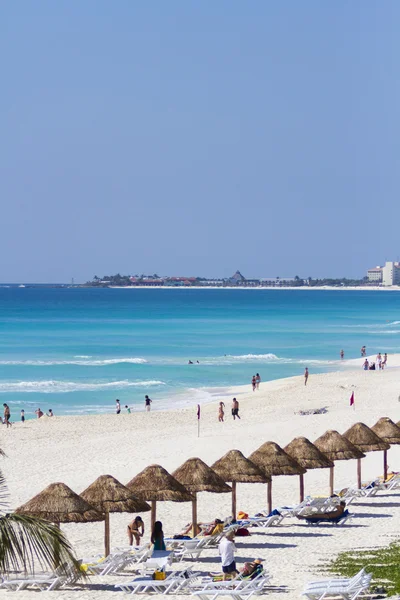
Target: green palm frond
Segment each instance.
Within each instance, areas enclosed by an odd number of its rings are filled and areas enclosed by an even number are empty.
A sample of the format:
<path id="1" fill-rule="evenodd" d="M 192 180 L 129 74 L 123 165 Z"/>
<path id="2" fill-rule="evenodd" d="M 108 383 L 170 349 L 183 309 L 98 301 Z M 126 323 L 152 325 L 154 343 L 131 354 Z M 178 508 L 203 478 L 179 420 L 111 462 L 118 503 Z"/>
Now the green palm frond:
<path id="1" fill-rule="evenodd" d="M 9 505 L 9 494 L 5 479 L 1 471 L 0 472 L 0 515 L 6 511 Z"/>
<path id="2" fill-rule="evenodd" d="M 9 573 L 13 571 L 21 571 L 33 573 L 37 567 L 53 569 L 61 565 L 72 567 L 79 571 L 79 565 L 68 541 L 58 527 L 42 519 L 31 516 L 15 514 L 7 514 L 0 517 L 0 573 Z"/>

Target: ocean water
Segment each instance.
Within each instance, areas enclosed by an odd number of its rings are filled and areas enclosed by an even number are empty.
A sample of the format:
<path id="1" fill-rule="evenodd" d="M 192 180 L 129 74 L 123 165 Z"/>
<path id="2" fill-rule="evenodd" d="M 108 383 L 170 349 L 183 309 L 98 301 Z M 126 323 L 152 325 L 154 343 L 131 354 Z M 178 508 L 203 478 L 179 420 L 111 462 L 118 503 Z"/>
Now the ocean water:
<path id="1" fill-rule="evenodd" d="M 25 408 L 27 418 L 33 418 L 36 407 L 46 411 L 51 407 L 55 414 L 80 414 L 114 412 L 115 398 L 137 410 L 143 410 L 145 393 L 153 399 L 153 409 L 195 404 L 214 398 L 221 387 L 250 383 L 252 375 L 259 371 L 262 381 L 302 374 L 307 364 L 310 374 L 347 367 L 339 360 L 339 352 L 343 348 L 346 360 L 360 357 L 360 346 L 366 345 L 368 353 L 386 352 L 391 353 L 400 352 L 400 294 L 395 292 L 352 291 L 258 290 L 168 290 L 146 289 L 129 290 L 82 288 L 59 289 L 0 287 L 0 397 L 11 406 L 13 420 L 18 418 L 20 408 Z"/>

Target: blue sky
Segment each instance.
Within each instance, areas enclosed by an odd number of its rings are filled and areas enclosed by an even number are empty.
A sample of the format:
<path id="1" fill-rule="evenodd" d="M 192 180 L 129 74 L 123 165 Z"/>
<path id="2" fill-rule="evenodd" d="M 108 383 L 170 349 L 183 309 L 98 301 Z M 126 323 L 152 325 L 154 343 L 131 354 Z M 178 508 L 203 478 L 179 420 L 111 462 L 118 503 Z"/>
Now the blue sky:
<path id="1" fill-rule="evenodd" d="M 400 143 L 399 108 L 400 2 L 362 0 L 327 2 L 316 0 L 270 2 L 263 0 L 167 0 L 86 0 L 82 3 L 63 0 L 7 1 L 0 6 L 0 50 L 2 58 L 0 173 L 1 214 L 0 281 L 84 281 L 96 274 L 146 272 L 177 275 L 229 276 L 238 268 L 247 276 L 363 276 L 368 267 L 400 256 L 399 147 Z"/>

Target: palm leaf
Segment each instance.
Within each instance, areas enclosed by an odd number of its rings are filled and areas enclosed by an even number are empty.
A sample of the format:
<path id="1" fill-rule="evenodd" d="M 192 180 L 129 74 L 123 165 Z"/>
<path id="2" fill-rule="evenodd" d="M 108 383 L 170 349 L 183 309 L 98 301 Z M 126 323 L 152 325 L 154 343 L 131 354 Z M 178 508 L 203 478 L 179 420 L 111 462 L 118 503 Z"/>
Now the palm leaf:
<path id="1" fill-rule="evenodd" d="M 5 479 L 1 471 L 0 472 L 0 515 L 6 511 L 9 505 L 8 503 L 9 501 L 9 495 L 8 490 Z"/>
<path id="2" fill-rule="evenodd" d="M 58 527 L 45 520 L 31 516 L 15 514 L 8 514 L 0 517 L 0 573 L 9 573 L 13 571 L 21 571 L 34 573 L 35 567 L 48 568 L 52 570 L 58 566 L 71 567 L 79 571 L 79 564 L 74 555 L 71 547 L 67 539 Z"/>

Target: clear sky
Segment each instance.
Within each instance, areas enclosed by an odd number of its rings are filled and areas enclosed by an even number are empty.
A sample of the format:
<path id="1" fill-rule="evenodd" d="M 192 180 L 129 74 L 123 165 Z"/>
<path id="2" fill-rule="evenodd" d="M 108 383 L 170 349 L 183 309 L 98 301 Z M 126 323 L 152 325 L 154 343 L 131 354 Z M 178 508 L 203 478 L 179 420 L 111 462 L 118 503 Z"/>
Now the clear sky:
<path id="1" fill-rule="evenodd" d="M 0 281 L 81 281 L 111 273 L 152 273 L 176 275 L 229 276 L 238 268 L 247 276 L 363 276 L 369 267 L 400 256 L 400 159 L 399 37 L 400 4 L 398 0 L 275 1 L 259 0 L 5 0 L 0 7 L 1 94 L 0 193 L 1 202 Z"/>

